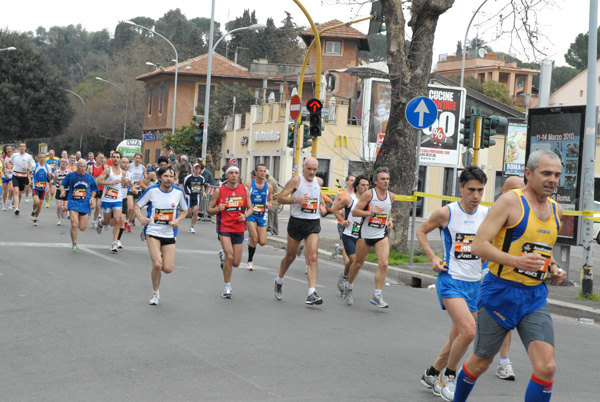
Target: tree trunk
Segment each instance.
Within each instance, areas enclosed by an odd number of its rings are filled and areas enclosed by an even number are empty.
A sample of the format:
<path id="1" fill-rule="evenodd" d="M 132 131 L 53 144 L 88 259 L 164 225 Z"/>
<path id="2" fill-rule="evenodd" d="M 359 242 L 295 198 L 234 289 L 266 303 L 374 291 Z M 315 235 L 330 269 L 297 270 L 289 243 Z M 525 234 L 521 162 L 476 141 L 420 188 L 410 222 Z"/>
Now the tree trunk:
<path id="1" fill-rule="evenodd" d="M 407 52 L 405 45 L 405 20 L 402 7 L 404 2 L 400 0 L 381 0 L 385 19 L 387 36 L 388 64 L 392 91 L 391 100 L 391 111 L 388 122 L 385 138 L 374 167 L 388 167 L 390 171 L 390 187 L 392 192 L 401 195 L 412 195 L 414 188 L 415 176 L 417 130 L 408 124 L 405 118 L 405 109 L 408 102 L 414 97 L 427 95 L 427 89 L 432 62 L 432 49 L 438 18 L 453 5 L 454 0 L 415 0 L 410 3 L 411 18 L 408 24 L 413 32 L 410 47 Z M 394 202 L 392 211 L 396 235 L 394 246 L 403 253 L 407 248 L 409 238 L 408 231 L 411 214 L 411 202 Z"/>

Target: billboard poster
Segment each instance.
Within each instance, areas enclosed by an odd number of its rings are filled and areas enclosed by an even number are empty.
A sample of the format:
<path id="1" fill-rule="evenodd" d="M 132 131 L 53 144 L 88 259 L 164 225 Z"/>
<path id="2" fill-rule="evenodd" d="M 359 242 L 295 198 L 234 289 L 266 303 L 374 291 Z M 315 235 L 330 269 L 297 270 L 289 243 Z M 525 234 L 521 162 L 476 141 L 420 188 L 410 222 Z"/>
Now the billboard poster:
<path id="1" fill-rule="evenodd" d="M 558 186 L 551 198 L 560 203 L 564 210 L 581 211 L 582 201 L 580 197 L 581 191 L 580 185 L 582 176 L 582 160 L 579 155 L 583 147 L 583 138 L 585 118 L 585 106 L 572 106 L 569 107 L 530 109 L 528 124 L 528 139 L 526 156 L 539 149 L 550 150 L 561 158 L 562 172 Z M 578 233 L 579 219 L 573 216 L 562 216 L 562 227 L 559 233 L 558 242 L 562 244 L 568 244 L 575 245 L 579 243 Z"/>
<path id="2" fill-rule="evenodd" d="M 432 126 L 422 130 L 421 139 L 420 165 L 432 165 L 454 167 L 460 164 L 460 146 L 458 142 L 459 136 L 460 120 L 464 114 L 466 99 L 466 92 L 464 88 L 429 85 L 426 96 L 435 102 L 438 109 L 438 117 Z M 364 83 L 364 105 L 370 106 L 363 108 L 362 120 L 363 124 L 361 153 L 361 157 L 367 160 L 374 160 L 378 152 L 378 141 L 386 132 L 391 106 L 391 85 L 388 80 L 374 79 L 366 79 Z"/>
<path id="3" fill-rule="evenodd" d="M 134 158 L 135 153 L 141 153 L 143 143 L 142 140 L 136 139 L 126 139 L 119 143 L 117 147 L 117 151 L 121 152 L 122 157 L 130 158 Z"/>
<path id="4" fill-rule="evenodd" d="M 510 122 L 507 128 L 507 134 L 505 143 L 504 164 L 504 175 L 518 175 L 523 176 L 524 172 L 526 148 L 527 144 L 527 124 L 521 123 L 514 123 Z"/>

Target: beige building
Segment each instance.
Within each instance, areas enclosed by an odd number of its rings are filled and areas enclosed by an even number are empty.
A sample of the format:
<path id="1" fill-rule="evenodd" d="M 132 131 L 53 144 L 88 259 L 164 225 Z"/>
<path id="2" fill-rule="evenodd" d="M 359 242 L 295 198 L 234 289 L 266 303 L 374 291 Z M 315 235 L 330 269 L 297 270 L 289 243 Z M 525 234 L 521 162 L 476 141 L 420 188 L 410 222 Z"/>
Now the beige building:
<path id="1" fill-rule="evenodd" d="M 508 88 L 511 99 L 518 104 L 524 105 L 524 95 L 531 95 L 530 104 L 534 107 L 537 103 L 537 89 L 533 88 L 532 80 L 534 76 L 539 74 L 539 70 L 521 68 L 517 67 L 517 62 L 508 62 L 505 56 L 500 56 L 491 52 L 481 57 L 470 58 L 467 54 L 465 59 L 464 78 L 470 77 L 475 79 L 482 84 L 487 81 L 493 81 L 505 84 Z M 437 64 L 436 73 L 447 78 L 461 76 L 462 58 L 453 56 L 442 56 L 440 61 Z"/>

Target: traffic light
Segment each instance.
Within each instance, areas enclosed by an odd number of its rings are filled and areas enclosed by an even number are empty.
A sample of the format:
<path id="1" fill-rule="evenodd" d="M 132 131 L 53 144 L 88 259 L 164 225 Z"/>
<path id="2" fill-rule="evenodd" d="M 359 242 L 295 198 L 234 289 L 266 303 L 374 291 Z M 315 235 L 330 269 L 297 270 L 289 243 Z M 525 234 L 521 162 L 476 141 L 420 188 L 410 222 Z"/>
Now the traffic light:
<path id="1" fill-rule="evenodd" d="M 290 148 L 294 148 L 294 139 L 296 135 L 296 124 L 294 123 L 290 123 L 288 127 L 287 147 Z"/>
<path id="2" fill-rule="evenodd" d="M 508 120 L 504 117 L 494 115 L 487 118 L 483 117 L 483 124 L 481 142 L 481 148 L 488 148 L 496 144 L 495 140 L 491 139 L 491 137 L 497 134 L 497 128 L 504 127 L 508 124 Z"/>
<path id="3" fill-rule="evenodd" d="M 204 126 L 204 122 L 198 122 L 200 123 L 196 124 L 195 138 L 195 142 L 200 143 L 203 141 L 203 134 Z"/>
<path id="4" fill-rule="evenodd" d="M 309 130 L 310 136 L 315 137 L 321 136 L 322 129 L 322 125 L 321 112 L 323 105 L 319 99 L 314 98 L 307 101 L 307 108 L 309 112 Z"/>
<path id="5" fill-rule="evenodd" d="M 368 35 L 371 35 L 383 32 L 385 31 L 385 24 L 384 26 L 385 19 L 383 15 L 382 5 L 380 1 L 376 1 L 372 3 L 371 18 L 369 26 Z"/>
<path id="6" fill-rule="evenodd" d="M 464 127 L 460 129 L 460 133 L 464 135 L 459 141 L 459 143 L 468 148 L 473 148 L 473 128 L 474 130 L 473 124 L 475 121 L 475 116 L 471 115 L 469 116 L 465 116 L 465 118 L 461 119 L 460 122 Z"/>
<path id="7" fill-rule="evenodd" d="M 303 143 L 302 148 L 307 148 L 312 147 L 312 142 L 310 133 L 306 130 L 305 129 L 303 136 Z"/>

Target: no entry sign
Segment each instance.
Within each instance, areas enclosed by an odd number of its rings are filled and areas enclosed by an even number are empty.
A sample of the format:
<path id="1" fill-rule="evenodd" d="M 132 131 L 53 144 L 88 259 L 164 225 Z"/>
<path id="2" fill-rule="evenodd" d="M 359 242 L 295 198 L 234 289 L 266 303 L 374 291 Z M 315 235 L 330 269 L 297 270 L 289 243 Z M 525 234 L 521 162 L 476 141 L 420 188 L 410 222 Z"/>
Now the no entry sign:
<path id="1" fill-rule="evenodd" d="M 290 116 L 293 121 L 297 120 L 300 115 L 301 111 L 301 101 L 298 95 L 294 95 L 291 99 L 290 106 Z"/>

